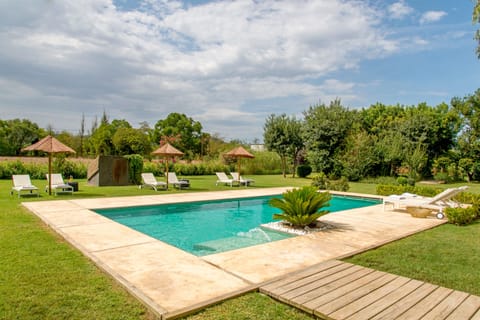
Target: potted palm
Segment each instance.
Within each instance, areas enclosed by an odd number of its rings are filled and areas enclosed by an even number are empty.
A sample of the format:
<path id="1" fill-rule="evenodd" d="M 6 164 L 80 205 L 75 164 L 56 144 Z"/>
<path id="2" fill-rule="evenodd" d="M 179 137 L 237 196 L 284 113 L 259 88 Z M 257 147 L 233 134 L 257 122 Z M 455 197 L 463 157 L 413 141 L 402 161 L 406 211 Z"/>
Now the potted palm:
<path id="1" fill-rule="evenodd" d="M 331 195 L 327 192 L 318 192 L 317 188 L 310 186 L 306 186 L 301 188 L 287 191 L 282 194 L 283 198 L 274 198 L 269 201 L 270 205 L 281 210 L 283 212 L 273 215 L 273 218 L 277 220 L 282 220 L 294 227 L 299 228 L 311 227 L 316 226 L 318 218 L 330 212 L 326 210 L 319 210 L 322 208 L 329 205 L 328 202 L 331 198 Z"/>

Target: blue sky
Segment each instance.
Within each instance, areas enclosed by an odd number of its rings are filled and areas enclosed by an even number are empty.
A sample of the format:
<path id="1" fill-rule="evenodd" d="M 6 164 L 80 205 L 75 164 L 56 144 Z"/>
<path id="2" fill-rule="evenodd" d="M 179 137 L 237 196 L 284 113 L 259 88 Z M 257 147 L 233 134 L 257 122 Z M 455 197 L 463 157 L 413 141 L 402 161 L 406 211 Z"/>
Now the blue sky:
<path id="1" fill-rule="evenodd" d="M 375 103 L 413 105 L 424 102 L 432 106 L 474 93 L 480 86 L 480 63 L 475 54 L 474 32 L 479 26 L 472 26 L 473 1 L 468 0 L 402 1 L 306 0 L 177 1 L 161 0 L 132 1 L 128 0 L 7 0 L 0 3 L 0 119 L 27 118 L 45 128 L 50 125 L 56 131 L 66 130 L 77 134 L 83 113 L 88 131 L 93 120 L 105 111 L 110 119 L 125 119 L 135 127 L 145 120 L 152 127 L 171 112 L 183 113 L 202 123 L 204 131 L 226 138 L 247 141 L 262 140 L 264 120 L 271 113 L 293 115 L 299 118 L 309 106 L 339 98 L 349 109 L 367 107 Z"/>

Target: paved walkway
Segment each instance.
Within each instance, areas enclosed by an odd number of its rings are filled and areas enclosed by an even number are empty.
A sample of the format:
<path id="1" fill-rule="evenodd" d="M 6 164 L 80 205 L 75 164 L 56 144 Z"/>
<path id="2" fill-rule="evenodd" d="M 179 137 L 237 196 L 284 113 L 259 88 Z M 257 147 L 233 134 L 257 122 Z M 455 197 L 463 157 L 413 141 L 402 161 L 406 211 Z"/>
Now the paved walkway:
<path id="1" fill-rule="evenodd" d="M 330 260 L 305 270 L 261 286 L 259 291 L 323 319 L 353 319 L 357 320 L 368 319 L 394 319 L 398 320 L 435 319 L 441 320 L 446 319 L 480 319 L 480 297 L 431 284 L 335 260 Z"/>
<path id="2" fill-rule="evenodd" d="M 197 257 L 96 214 L 92 209 L 232 198 L 279 194 L 289 188 L 251 189 L 181 194 L 164 194 L 144 196 L 28 202 L 22 204 L 38 216 L 49 226 L 123 285 L 161 317 L 168 318 L 190 312 L 222 300 L 257 288 L 264 282 L 329 260 L 351 255 L 438 225 L 445 222 L 437 219 L 415 219 L 404 213 L 391 211 L 383 212 L 382 205 L 334 213 L 321 218 L 336 227 L 330 230 L 208 256 Z"/>

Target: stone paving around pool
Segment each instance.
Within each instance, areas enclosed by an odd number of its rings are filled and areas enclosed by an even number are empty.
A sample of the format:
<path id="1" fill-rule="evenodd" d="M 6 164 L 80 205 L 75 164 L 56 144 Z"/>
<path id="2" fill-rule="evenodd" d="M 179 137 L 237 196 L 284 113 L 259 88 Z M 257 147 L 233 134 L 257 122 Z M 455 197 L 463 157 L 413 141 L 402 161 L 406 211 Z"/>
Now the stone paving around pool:
<path id="1" fill-rule="evenodd" d="M 403 212 L 383 211 L 381 204 L 363 208 L 333 213 L 320 218 L 336 228 L 283 240 L 202 257 L 198 257 L 124 226 L 95 213 L 90 209 L 160 204 L 180 202 L 236 198 L 280 194 L 290 188 L 276 188 L 260 189 L 256 189 L 143 196 L 90 199 L 26 202 L 22 205 L 38 216 L 49 226 L 123 285 L 162 318 L 170 318 L 199 309 L 211 304 L 258 288 L 262 283 L 328 260 L 352 255 L 436 226 L 446 222 L 445 220 L 413 218 Z"/>

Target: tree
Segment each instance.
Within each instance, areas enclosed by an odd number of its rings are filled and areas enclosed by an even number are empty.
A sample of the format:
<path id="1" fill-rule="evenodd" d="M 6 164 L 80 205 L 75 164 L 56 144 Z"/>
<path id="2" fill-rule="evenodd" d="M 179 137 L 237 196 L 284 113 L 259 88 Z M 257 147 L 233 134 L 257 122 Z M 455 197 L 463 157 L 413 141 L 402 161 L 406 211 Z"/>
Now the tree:
<path id="1" fill-rule="evenodd" d="M 480 23 L 480 0 L 476 0 L 476 2 L 474 6 L 472 18 L 474 24 L 476 23 Z M 476 31 L 474 38 L 478 41 L 478 45 L 476 50 L 477 56 L 480 60 L 480 29 Z"/>
<path id="2" fill-rule="evenodd" d="M 11 120 L 0 120 L 0 154 L 5 155 L 19 155 L 22 148 L 36 142 L 46 135 L 45 131 L 39 128 L 37 124 L 25 119 L 15 119 Z"/>
<path id="3" fill-rule="evenodd" d="M 172 144 L 184 152 L 187 158 L 193 158 L 194 155 L 199 155 L 201 151 L 202 126 L 199 121 L 195 121 L 184 114 L 174 113 L 170 113 L 166 119 L 158 121 L 155 125 L 153 137 L 158 144 L 163 137 L 179 137 Z"/>
<path id="4" fill-rule="evenodd" d="M 377 162 L 378 160 L 375 147 L 376 143 L 376 136 L 370 135 L 361 129 L 360 131 L 349 135 L 346 140 L 345 148 L 340 156 L 340 160 L 344 169 L 343 170 L 343 175 L 347 177 L 351 181 L 356 181 L 368 175 L 373 164 Z"/>
<path id="5" fill-rule="evenodd" d="M 83 157 L 84 147 L 85 129 L 85 115 L 86 114 L 82 113 L 82 117 L 81 122 L 79 134 L 79 147 L 78 152 L 80 157 Z"/>
<path id="6" fill-rule="evenodd" d="M 462 158 L 471 158 L 476 162 L 480 162 L 480 89 L 479 89 L 472 95 L 468 95 L 462 99 L 456 97 L 452 99 L 451 104 L 453 108 L 459 115 L 462 124 L 458 138 L 458 147 Z"/>
<path id="7" fill-rule="evenodd" d="M 337 162 L 336 156 L 343 146 L 350 130 L 357 119 L 357 115 L 355 111 L 350 111 L 341 105 L 341 101 L 337 99 L 331 102 L 329 106 L 323 104 L 310 107 L 304 114 L 305 120 L 302 134 L 309 162 L 313 165 L 318 172 L 322 171 L 328 173 L 335 171 L 335 166 Z"/>
<path id="8" fill-rule="evenodd" d="M 126 127 L 121 127 L 117 129 L 112 138 L 112 142 L 115 149 L 115 153 L 121 155 L 128 155 L 133 154 L 148 155 L 152 151 L 152 147 L 150 141 L 148 137 L 141 129 L 137 129 Z"/>
<path id="9" fill-rule="evenodd" d="M 286 177 L 287 162 L 289 158 L 292 160 L 293 168 L 293 176 L 295 175 L 296 167 L 296 161 L 298 154 L 303 149 L 303 141 L 301 135 L 301 122 L 292 117 L 288 117 L 284 114 L 277 116 L 273 114 L 266 119 L 264 127 L 264 142 L 267 149 L 275 152 L 280 156 L 281 160 L 283 177 Z"/>

